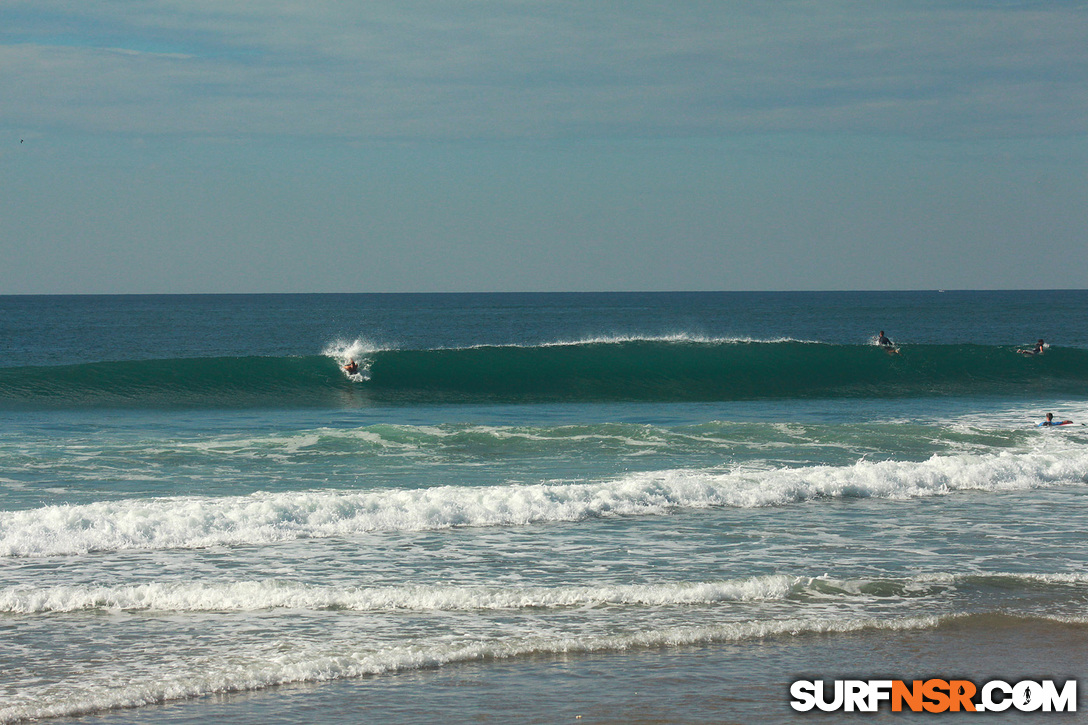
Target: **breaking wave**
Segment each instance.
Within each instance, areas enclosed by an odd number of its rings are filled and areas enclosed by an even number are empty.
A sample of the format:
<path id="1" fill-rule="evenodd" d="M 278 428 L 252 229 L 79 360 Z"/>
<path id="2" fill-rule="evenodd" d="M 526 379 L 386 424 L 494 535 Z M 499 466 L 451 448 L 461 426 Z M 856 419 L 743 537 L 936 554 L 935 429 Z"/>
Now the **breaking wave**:
<path id="1" fill-rule="evenodd" d="M 0 556 L 46 556 L 132 549 L 164 549 L 265 544 L 309 538 L 349 536 L 378 531 L 421 531 L 466 526 L 511 526 L 623 516 L 665 515 L 683 509 L 775 506 L 822 498 L 880 498 L 905 499 L 943 495 L 962 490 L 1005 491 L 1084 483 L 1088 476 L 1088 453 L 1020 453 L 1003 452 L 999 454 L 936 456 L 924 461 L 861 461 L 849 466 L 808 466 L 767 469 L 742 465 L 729 469 L 680 469 L 629 473 L 615 480 L 579 483 L 556 482 L 531 485 L 447 486 L 407 490 L 264 492 L 232 497 L 178 497 L 108 501 L 79 505 L 60 505 L 0 513 Z"/>
<path id="2" fill-rule="evenodd" d="M 139 407 L 205 407 L 300 406 L 335 407 L 424 402 L 661 401 L 718 401 L 777 398 L 930 396 L 1002 393 L 1026 396 L 1045 394 L 1082 395 L 1088 380 L 1088 350 L 1057 348 L 1030 359 L 1007 347 L 972 345 L 922 345 L 906 347 L 893 356 L 872 345 L 837 345 L 787 340 L 766 341 L 724 340 L 681 335 L 647 338 L 603 338 L 525 346 L 480 346 L 446 349 L 389 349 L 361 341 L 332 343 L 321 355 L 294 357 L 232 357 L 100 362 L 0 369 L 0 408 L 128 406 Z M 349 376 L 340 367 L 351 358 L 360 363 L 359 373 Z"/>

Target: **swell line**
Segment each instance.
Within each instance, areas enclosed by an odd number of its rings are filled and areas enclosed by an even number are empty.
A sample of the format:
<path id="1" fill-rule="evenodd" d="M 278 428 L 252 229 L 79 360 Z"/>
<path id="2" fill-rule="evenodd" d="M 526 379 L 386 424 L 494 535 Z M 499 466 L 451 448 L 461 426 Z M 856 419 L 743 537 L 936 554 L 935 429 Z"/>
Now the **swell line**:
<path id="1" fill-rule="evenodd" d="M 837 345 L 794 340 L 750 341 L 679 337 L 607 338 L 523 345 L 428 349 L 395 349 L 357 342 L 330 345 L 321 355 L 298 357 L 236 357 L 99 362 L 70 365 L 0 368 L 0 409 L 132 406 L 152 408 L 286 406 L 339 407 L 426 402 L 659 401 L 721 401 L 785 398 L 969 395 L 1000 393 L 1022 396 L 1053 394 L 1083 396 L 1088 379 L 1088 350 L 1052 348 L 1044 355 L 1029 358 L 1016 354 L 1014 347 L 971 345 L 905 345 L 893 356 L 874 345 Z M 340 368 L 352 358 L 361 366 L 351 376 Z"/>

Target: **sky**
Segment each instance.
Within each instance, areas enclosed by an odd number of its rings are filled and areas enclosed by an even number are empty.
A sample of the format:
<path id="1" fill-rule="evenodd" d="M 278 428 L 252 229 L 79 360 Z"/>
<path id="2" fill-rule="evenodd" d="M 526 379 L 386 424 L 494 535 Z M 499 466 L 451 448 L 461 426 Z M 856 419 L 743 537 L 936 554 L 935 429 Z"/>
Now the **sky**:
<path id="1" fill-rule="evenodd" d="M 1060 0 L 715 0 L 86 0 L 1 0 L 0 22 L 0 294 L 109 293 L 996 289 L 1088 288 L 1088 2 Z"/>

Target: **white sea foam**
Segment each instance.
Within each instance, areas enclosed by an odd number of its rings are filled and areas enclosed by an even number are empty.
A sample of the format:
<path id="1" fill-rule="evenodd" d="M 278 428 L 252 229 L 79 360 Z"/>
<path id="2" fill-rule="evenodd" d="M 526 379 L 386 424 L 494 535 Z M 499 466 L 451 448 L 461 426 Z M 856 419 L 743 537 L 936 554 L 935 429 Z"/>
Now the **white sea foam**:
<path id="1" fill-rule="evenodd" d="M 684 343 L 708 345 L 757 344 L 772 344 L 791 343 L 817 345 L 831 344 L 819 341 L 789 337 L 763 338 L 744 336 L 711 336 L 685 332 L 664 334 L 609 334 L 527 343 L 482 343 L 466 346 L 438 347 L 429 349 L 446 351 L 453 350 L 497 349 L 509 348 L 526 349 L 558 347 L 572 347 L 594 345 L 608 345 L 645 342 Z M 323 349 L 322 354 L 344 363 L 349 359 L 358 359 L 377 352 L 398 349 L 395 345 L 380 345 L 365 339 L 346 340 L 337 338 Z"/>
<path id="2" fill-rule="evenodd" d="M 0 612 L 10 614 L 45 614 L 95 610 L 177 612 L 232 612 L 277 609 L 373 611 L 474 611 L 579 607 L 588 605 L 671 606 L 782 600 L 793 598 L 869 596 L 875 592 L 886 599 L 893 591 L 912 599 L 960 586 L 1082 587 L 1088 583 L 1088 573 L 955 573 L 937 572 L 902 578 L 851 578 L 790 576 L 779 574 L 724 581 L 543 587 L 429 585 L 368 587 L 339 587 L 274 580 L 230 582 L 164 582 L 111 586 L 77 585 L 43 587 L 23 586 L 0 588 Z"/>
<path id="3" fill-rule="evenodd" d="M 660 515 L 687 508 L 777 506 L 816 498 L 872 497 L 902 499 L 942 495 L 961 490 L 1006 491 L 1082 483 L 1088 478 L 1088 454 L 1077 448 L 1044 453 L 936 456 L 921 462 L 859 462 L 850 466 L 814 466 L 767 469 L 745 466 L 728 469 L 669 470 L 632 473 L 612 481 L 489 486 L 447 486 L 412 490 L 268 492 L 225 498 L 181 497 L 96 502 L 0 513 L 0 556 L 41 556 L 130 549 L 192 548 L 219 545 L 263 544 L 304 538 L 346 536 L 378 531 L 430 530 L 462 526 L 513 526 L 617 516 Z"/>
<path id="4" fill-rule="evenodd" d="M 759 601 L 786 598 L 798 586 L 809 580 L 781 575 L 770 575 L 735 581 L 596 586 L 532 587 L 437 586 L 333 587 L 274 581 L 215 583 L 154 583 L 124 586 L 13 587 L 0 590 L 0 612 L 23 614 L 92 610 L 163 611 L 249 611 L 278 608 L 319 610 L 338 609 L 359 611 L 394 610 L 436 611 L 553 608 L 606 604 L 659 606 L 737 601 Z"/>
<path id="5" fill-rule="evenodd" d="M 889 620 L 868 618 L 841 619 L 803 618 L 690 627 L 676 627 L 622 634 L 579 637 L 514 637 L 497 640 L 400 646 L 371 652 L 358 647 L 302 646 L 286 654 L 278 653 L 207 660 L 187 668 L 172 663 L 169 672 L 154 673 L 133 679 L 122 673 L 94 673 L 90 682 L 53 687 L 47 697 L 31 689 L 17 693 L 0 711 L 0 724 L 50 717 L 70 717 L 119 708 L 135 707 L 211 694 L 257 690 L 286 683 L 321 682 L 489 659 L 505 659 L 540 654 L 615 652 L 654 647 L 680 647 L 705 643 L 737 641 L 818 633 L 849 633 L 869 630 L 904 631 L 938 627 L 940 618 L 929 616 Z"/>
<path id="6" fill-rule="evenodd" d="M 262 437 L 228 438 L 176 443 L 176 449 L 226 456 L 234 456 L 248 458 L 272 458 L 289 461 L 296 454 L 320 447 L 324 443 L 341 441 L 353 444 L 363 443 L 378 448 L 397 450 L 414 450 L 418 448 L 417 444 L 401 442 L 383 434 L 384 431 L 364 428 L 352 429 L 318 428 L 314 430 L 283 434 L 273 434 Z M 389 425 L 388 429 L 404 432 L 408 434 L 417 433 L 431 437 L 439 437 L 428 429 L 416 427 Z M 358 453 L 355 446 L 343 452 L 353 455 Z M 321 449 L 322 455 L 333 455 L 332 451 Z"/>
<path id="7" fill-rule="evenodd" d="M 770 338 L 736 337 L 722 337 L 708 336 L 690 333 L 674 333 L 659 335 L 623 335 L 617 334 L 586 337 L 535 343 L 485 344 L 476 345 L 466 348 L 452 348 L 458 349 L 507 348 L 533 348 L 568 347 L 648 342 L 685 343 L 708 345 L 797 343 L 806 344 L 826 344 L 817 341 L 792 338 L 788 337 Z"/>

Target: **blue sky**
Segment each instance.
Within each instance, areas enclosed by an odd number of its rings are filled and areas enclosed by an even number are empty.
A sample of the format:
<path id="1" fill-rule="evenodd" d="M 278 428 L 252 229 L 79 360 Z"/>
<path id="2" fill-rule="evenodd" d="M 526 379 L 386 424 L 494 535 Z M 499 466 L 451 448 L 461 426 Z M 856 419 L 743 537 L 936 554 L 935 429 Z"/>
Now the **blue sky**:
<path id="1" fill-rule="evenodd" d="M 1088 265 L 1088 3 L 988 1 L 564 2 L 468 0 L 262 0 L 97 0 L 88 3 L 6 0 L 0 14 L 0 293 L 783 289 L 1084 288 Z"/>

